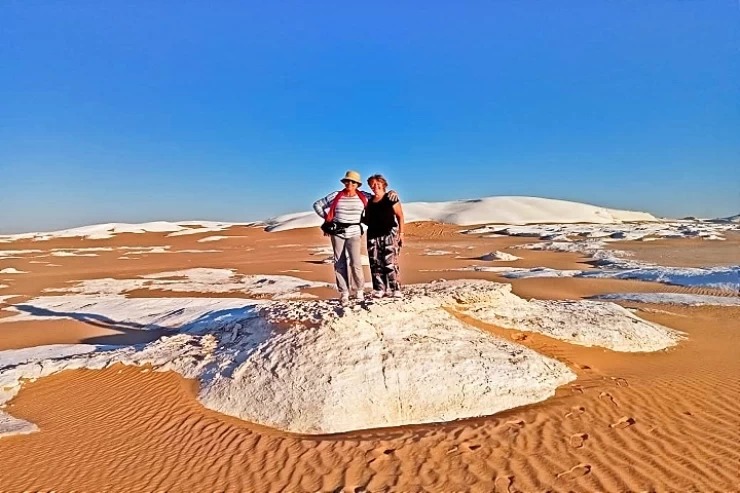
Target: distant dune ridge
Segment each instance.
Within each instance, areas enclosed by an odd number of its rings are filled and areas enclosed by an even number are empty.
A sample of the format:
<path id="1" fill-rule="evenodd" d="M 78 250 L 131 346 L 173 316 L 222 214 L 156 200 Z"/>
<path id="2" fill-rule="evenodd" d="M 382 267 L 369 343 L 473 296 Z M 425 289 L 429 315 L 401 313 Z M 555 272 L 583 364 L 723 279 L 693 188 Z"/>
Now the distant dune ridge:
<path id="1" fill-rule="evenodd" d="M 655 222 L 660 220 L 649 213 L 611 209 L 582 203 L 546 198 L 515 196 L 496 196 L 487 198 L 441 202 L 412 202 L 403 204 L 406 222 L 431 221 L 460 225 L 472 225 L 488 223 L 513 224 L 557 223 L 594 223 L 605 224 L 627 222 Z M 266 221 L 268 231 L 277 231 L 318 226 L 322 221 L 314 212 L 310 211 L 279 216 Z"/>
<path id="2" fill-rule="evenodd" d="M 713 221 L 724 222 L 740 223 L 740 214 L 738 214 L 731 216 L 722 218 L 718 218 Z"/>

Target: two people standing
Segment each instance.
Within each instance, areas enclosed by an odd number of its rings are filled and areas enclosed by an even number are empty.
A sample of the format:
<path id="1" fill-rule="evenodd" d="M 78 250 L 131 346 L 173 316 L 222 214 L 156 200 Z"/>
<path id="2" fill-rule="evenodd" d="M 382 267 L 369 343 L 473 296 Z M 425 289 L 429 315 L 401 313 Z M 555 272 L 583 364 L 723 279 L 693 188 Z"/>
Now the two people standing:
<path id="1" fill-rule="evenodd" d="M 314 203 L 314 211 L 325 220 L 322 229 L 331 239 L 334 255 L 335 276 L 341 302 L 347 304 L 351 294 L 358 300 L 364 300 L 364 278 L 361 256 L 362 235 L 367 227 L 367 246 L 373 282 L 373 296 L 379 298 L 385 296 L 401 297 L 399 278 L 398 256 L 403 239 L 404 221 L 402 208 L 397 194 L 393 191 L 387 191 L 387 180 L 381 175 L 373 175 L 367 181 L 374 193 L 372 194 L 359 190 L 362 185 L 360 174 L 354 171 L 348 171 L 340 181 L 344 184 L 344 189 L 330 194 Z"/>

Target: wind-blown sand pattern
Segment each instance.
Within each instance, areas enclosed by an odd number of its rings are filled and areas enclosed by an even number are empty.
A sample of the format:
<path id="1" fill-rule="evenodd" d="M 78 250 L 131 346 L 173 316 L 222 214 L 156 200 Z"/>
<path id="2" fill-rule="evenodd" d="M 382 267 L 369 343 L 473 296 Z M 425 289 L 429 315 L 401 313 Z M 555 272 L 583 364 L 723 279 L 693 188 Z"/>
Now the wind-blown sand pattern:
<path id="1" fill-rule="evenodd" d="M 200 240 L 213 231 L 166 237 L 171 231 L 111 234 L 109 239 L 51 237 L 44 233 L 8 242 L 7 250 L 43 250 L 0 260 L 0 270 L 11 267 L 25 274 L 0 275 L 5 293 L 18 295 L 0 304 L 0 348 L 26 351 L 0 354 L 0 368 L 21 366 L 66 349 L 46 344 L 73 344 L 59 361 L 86 360 L 91 347 L 96 358 L 121 350 L 137 365 L 64 371 L 20 385 L 2 412 L 33 433 L 0 438 L 0 485 L 3 490 L 68 490 L 441 491 L 734 491 L 740 483 L 739 361 L 740 308 L 732 303 L 738 296 L 705 284 L 675 285 L 644 281 L 579 276 L 504 278 L 502 272 L 455 269 L 491 266 L 491 260 L 478 260 L 493 251 L 515 253 L 517 269 L 598 272 L 611 267 L 594 262 L 614 254 L 593 253 L 620 249 L 634 254 L 619 261 L 647 262 L 659 267 L 732 268 L 732 247 L 740 246 L 737 229 L 718 231 L 725 241 L 667 237 L 645 243 L 627 238 L 637 225 L 623 224 L 624 235 L 589 251 L 511 250 L 533 239 L 499 233 L 460 234 L 461 227 L 428 223 L 409 224 L 401 271 L 408 290 L 409 332 L 417 336 L 432 326 L 421 319 L 430 316 L 490 344 L 491 351 L 513 348 L 576 377 L 539 402 L 476 418 L 324 435 L 295 435 L 204 408 L 210 382 L 221 381 L 232 368 L 214 365 L 213 379 L 164 371 L 173 359 L 144 358 L 142 352 L 170 344 L 200 359 L 210 337 L 225 350 L 219 361 L 229 362 L 227 351 L 245 337 L 241 321 L 257 312 L 291 314 L 273 319 L 286 351 L 293 346 L 296 323 L 306 326 L 300 337 L 309 338 L 345 330 L 355 339 L 405 328 L 386 327 L 382 321 L 407 316 L 380 303 L 361 305 L 344 315 L 322 308 L 333 292 L 324 286 L 332 281 L 331 265 L 324 265 L 310 249 L 327 244 L 316 229 L 266 233 L 259 228 L 237 225 L 219 230 L 233 238 L 216 242 L 221 252 L 173 255 L 139 255 L 119 261 L 125 247 L 202 250 Z M 53 257 L 59 268 L 35 263 L 34 256 L 49 255 L 54 248 L 95 254 L 99 257 Z M 392 344 L 395 364 L 409 359 L 403 337 Z M 626 352 L 633 343 L 655 344 L 651 352 Z M 317 295 L 319 301 L 283 301 L 275 297 Z M 483 291 L 464 278 L 496 280 Z M 432 368 L 445 368 L 439 356 L 418 362 Z M 374 310 L 380 310 L 374 330 L 365 326 Z M 670 252 L 674 264 L 660 264 L 660 251 Z M 451 371 L 426 386 L 433 395 L 438 380 L 455 376 Z M 611 327 L 621 340 L 606 335 L 596 327 Z M 336 314 L 321 322 L 312 318 L 316 312 Z M 298 281 L 269 283 L 285 273 Z M 700 222 L 685 228 L 711 228 L 713 223 Z M 177 228 L 207 228 L 211 225 L 182 225 Z M 252 288 L 265 284 L 267 290 L 256 294 Z M 444 275 L 448 282 L 426 284 Z M 445 251 L 445 255 L 425 255 L 425 251 Z M 99 349 L 112 341 L 120 348 Z M 712 259 L 700 261 L 706 248 Z M 608 294 L 606 301 L 586 300 Z M 468 370 L 467 377 L 483 374 Z M 387 413 L 391 404 L 378 406 Z"/>

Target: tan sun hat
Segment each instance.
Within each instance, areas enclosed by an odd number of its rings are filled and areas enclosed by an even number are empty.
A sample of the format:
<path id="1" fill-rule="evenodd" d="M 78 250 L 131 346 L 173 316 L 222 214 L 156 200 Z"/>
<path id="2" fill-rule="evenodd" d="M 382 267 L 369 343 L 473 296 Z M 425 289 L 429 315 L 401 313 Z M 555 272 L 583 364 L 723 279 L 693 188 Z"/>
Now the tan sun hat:
<path id="1" fill-rule="evenodd" d="M 348 180 L 355 182 L 361 185 L 362 183 L 361 179 L 361 175 L 357 172 L 351 170 L 346 172 L 345 176 L 339 181 L 343 182 Z"/>

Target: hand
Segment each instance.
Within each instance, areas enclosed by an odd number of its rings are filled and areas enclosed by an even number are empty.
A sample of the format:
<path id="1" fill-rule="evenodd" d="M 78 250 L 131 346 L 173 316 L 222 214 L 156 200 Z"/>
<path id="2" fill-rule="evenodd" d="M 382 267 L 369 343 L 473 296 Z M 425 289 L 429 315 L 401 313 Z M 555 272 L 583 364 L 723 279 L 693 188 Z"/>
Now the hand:
<path id="1" fill-rule="evenodd" d="M 403 245 L 403 233 L 399 233 L 398 235 L 398 239 L 397 244 L 398 242 L 398 246 L 400 249 Z"/>
<path id="2" fill-rule="evenodd" d="M 398 195 L 396 191 L 394 190 L 390 190 L 392 191 L 388 191 L 387 194 L 388 198 L 393 202 L 396 202 L 400 200 Z"/>

